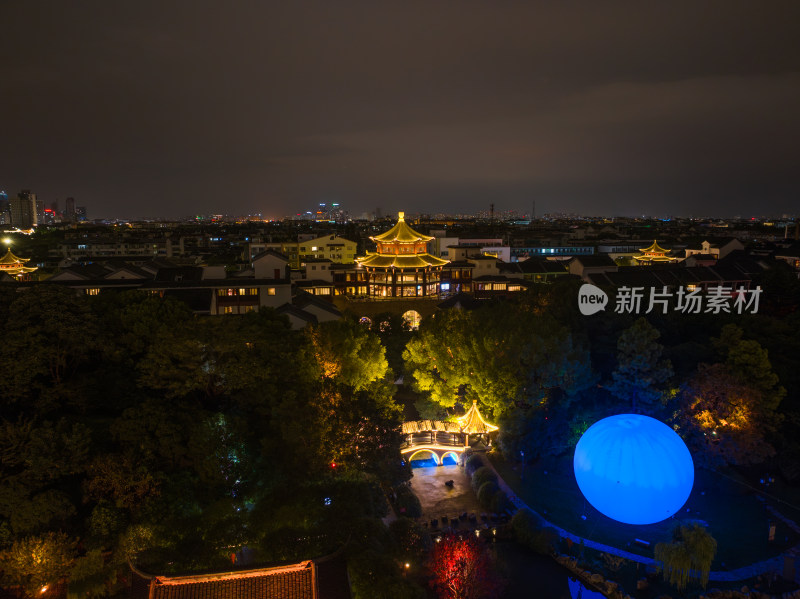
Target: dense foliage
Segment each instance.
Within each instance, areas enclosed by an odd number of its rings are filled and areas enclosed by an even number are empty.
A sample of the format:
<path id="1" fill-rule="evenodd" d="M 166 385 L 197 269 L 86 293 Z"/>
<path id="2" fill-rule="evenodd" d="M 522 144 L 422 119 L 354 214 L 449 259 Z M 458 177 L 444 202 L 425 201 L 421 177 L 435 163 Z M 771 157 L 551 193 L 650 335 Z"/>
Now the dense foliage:
<path id="1" fill-rule="evenodd" d="M 230 566 L 233 555 L 246 545 L 260 562 L 305 559 L 335 550 L 351 536 L 353 518 L 382 516 L 387 512 L 383 489 L 407 480 L 411 474 L 399 459 L 401 411 L 392 399 L 394 388 L 380 339 L 354 322 L 343 320 L 299 332 L 291 330 L 287 320 L 268 310 L 230 318 L 196 317 L 182 304 L 137 292 L 87 297 L 56 286 L 42 285 L 22 293 L 0 297 L 0 322 L 4 340 L 0 352 L 6 371 L 0 382 L 0 542 L 2 583 L 34 591 L 65 576 L 85 595 L 98 595 L 114 590 L 117 569 L 129 559 L 159 574 Z"/>

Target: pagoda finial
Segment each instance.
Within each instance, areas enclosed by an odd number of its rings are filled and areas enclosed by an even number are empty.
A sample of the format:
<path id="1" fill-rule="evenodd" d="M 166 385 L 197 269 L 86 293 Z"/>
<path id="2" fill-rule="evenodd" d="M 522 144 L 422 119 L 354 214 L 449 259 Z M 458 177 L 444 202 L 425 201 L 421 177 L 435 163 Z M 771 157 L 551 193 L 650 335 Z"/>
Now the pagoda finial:
<path id="1" fill-rule="evenodd" d="M 405 212 L 402 211 L 398 212 L 398 221 L 404 221 L 404 213 Z"/>

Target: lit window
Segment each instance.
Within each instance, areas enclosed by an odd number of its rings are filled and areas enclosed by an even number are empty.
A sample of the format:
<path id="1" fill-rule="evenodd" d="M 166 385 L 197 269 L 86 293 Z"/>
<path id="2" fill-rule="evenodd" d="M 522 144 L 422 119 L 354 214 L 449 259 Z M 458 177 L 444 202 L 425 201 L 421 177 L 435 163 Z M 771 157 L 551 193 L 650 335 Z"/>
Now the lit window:
<path id="1" fill-rule="evenodd" d="M 329 289 L 331 288 L 319 288 L 315 291 L 317 295 L 330 295 L 331 290 Z"/>
<path id="2" fill-rule="evenodd" d="M 271 287 L 267 289 L 267 295 L 270 296 L 275 296 L 276 294 L 276 288 L 272 287 Z"/>
<path id="3" fill-rule="evenodd" d="M 240 288 L 239 291 L 239 295 L 242 296 L 246 295 L 247 294 L 247 290 L 243 288 Z"/>
<path id="4" fill-rule="evenodd" d="M 99 288 L 88 288 L 84 290 L 86 294 L 89 295 L 95 296 L 99 294 L 100 290 Z"/>
<path id="5" fill-rule="evenodd" d="M 226 314 L 232 314 L 233 312 L 233 307 L 231 306 L 227 306 L 223 308 L 223 313 Z"/>
<path id="6" fill-rule="evenodd" d="M 236 294 L 236 290 L 234 289 L 227 289 L 227 295 L 230 296 L 235 296 Z"/>

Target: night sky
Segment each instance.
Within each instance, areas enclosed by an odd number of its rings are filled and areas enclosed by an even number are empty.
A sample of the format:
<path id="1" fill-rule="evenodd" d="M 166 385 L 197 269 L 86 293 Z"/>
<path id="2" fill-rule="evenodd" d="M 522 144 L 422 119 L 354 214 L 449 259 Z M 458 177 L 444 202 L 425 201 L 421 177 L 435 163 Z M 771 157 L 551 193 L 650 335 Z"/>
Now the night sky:
<path id="1" fill-rule="evenodd" d="M 175 216 L 215 212 L 279 217 L 333 201 L 357 216 L 365 211 L 456 212 L 514 209 L 527 212 L 534 200 L 538 211 L 620 215 L 776 215 L 800 212 L 800 2 L 610 2 L 410 1 L 228 2 L 201 0 L 183 2 L 33 1 L 1 0 L 0 9 L 0 188 L 12 194 L 29 187 L 48 203 L 73 195 L 91 217 Z"/>

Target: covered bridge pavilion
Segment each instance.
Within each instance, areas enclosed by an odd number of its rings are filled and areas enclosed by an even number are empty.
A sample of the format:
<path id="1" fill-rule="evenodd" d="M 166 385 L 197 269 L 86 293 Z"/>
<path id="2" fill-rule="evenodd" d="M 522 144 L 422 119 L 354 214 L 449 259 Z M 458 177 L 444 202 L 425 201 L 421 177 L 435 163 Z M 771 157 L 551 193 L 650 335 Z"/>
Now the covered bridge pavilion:
<path id="1" fill-rule="evenodd" d="M 401 448 L 401 454 L 410 461 L 419 455 L 432 456 L 437 465 L 441 464 L 443 459 L 449 455 L 457 462 L 465 450 L 471 446 L 471 442 L 482 441 L 488 446 L 490 433 L 496 432 L 499 428 L 485 421 L 477 406 L 477 400 L 473 400 L 473 404 L 466 414 L 455 421 L 428 420 L 408 421 L 403 423 L 402 431 L 405 436 L 405 441 Z"/>

